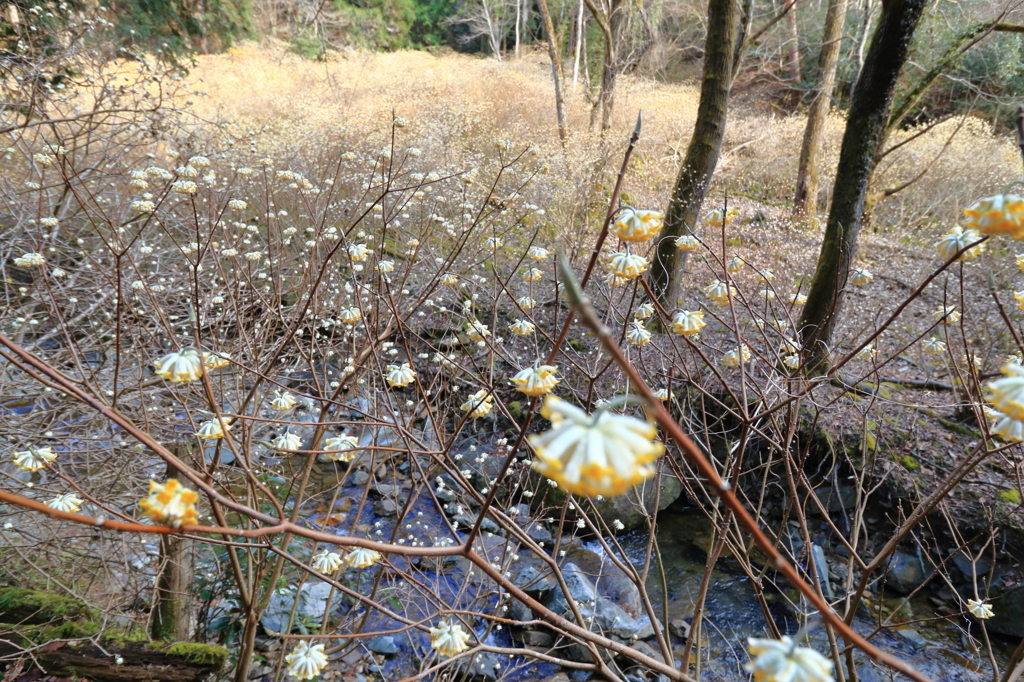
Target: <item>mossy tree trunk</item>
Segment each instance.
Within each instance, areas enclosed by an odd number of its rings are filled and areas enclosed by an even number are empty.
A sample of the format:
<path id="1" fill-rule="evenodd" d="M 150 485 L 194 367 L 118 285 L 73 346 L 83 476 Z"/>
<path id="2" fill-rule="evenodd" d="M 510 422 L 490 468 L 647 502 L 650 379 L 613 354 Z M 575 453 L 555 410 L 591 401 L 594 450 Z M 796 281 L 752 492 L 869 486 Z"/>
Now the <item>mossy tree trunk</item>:
<path id="1" fill-rule="evenodd" d="M 841 307 L 850 267 L 855 256 L 858 234 L 870 179 L 884 138 L 893 91 L 907 56 L 911 40 L 928 0 L 890 0 L 883 4 L 881 17 L 853 92 L 834 185 L 832 202 L 817 266 L 800 323 L 804 357 L 811 372 L 827 368 L 832 337 Z"/>
<path id="2" fill-rule="evenodd" d="M 675 237 L 693 232 L 720 154 L 726 128 L 729 92 L 732 84 L 741 15 L 739 0 L 709 0 L 707 31 L 700 98 L 696 122 L 683 164 L 679 170 L 658 242 L 650 277 L 656 296 L 665 307 L 671 309 L 678 305 L 682 279 L 688 254 L 675 248 Z"/>
<path id="3" fill-rule="evenodd" d="M 832 96 L 841 46 L 847 6 L 847 0 L 830 0 L 825 21 L 823 42 L 819 55 L 819 80 L 809 112 L 801 149 L 793 213 L 812 217 L 817 215 L 819 170 L 818 166 L 823 134 L 828 114 L 832 105 Z"/>
<path id="4" fill-rule="evenodd" d="M 194 577 L 193 541 L 174 535 L 161 535 L 160 572 L 157 579 L 150 625 L 151 636 L 156 640 L 182 642 L 191 640 L 192 606 L 191 590 Z M 180 459 L 187 461 L 190 457 L 190 444 L 183 442 L 170 443 L 169 449 Z M 181 474 L 175 467 L 168 465 L 165 478 L 175 478 Z M 198 455 L 201 461 L 203 454 L 200 448 Z"/>

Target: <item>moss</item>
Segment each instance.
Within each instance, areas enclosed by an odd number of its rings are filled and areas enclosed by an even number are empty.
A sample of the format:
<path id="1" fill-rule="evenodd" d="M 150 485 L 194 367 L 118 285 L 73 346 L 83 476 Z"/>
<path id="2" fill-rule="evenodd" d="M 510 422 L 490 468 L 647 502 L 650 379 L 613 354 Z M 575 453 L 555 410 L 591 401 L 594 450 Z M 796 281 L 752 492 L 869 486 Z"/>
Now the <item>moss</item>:
<path id="1" fill-rule="evenodd" d="M 178 642 L 167 647 L 163 652 L 169 655 L 181 657 L 193 664 L 220 667 L 225 663 L 229 655 L 229 651 L 222 646 L 187 642 Z"/>
<path id="2" fill-rule="evenodd" d="M 14 587 L 0 588 L 0 619 L 22 623 L 37 624 L 61 620 L 87 619 L 92 616 L 91 610 L 83 603 L 76 599 L 45 592 Z"/>
<path id="3" fill-rule="evenodd" d="M 920 469 L 920 465 L 914 457 L 910 455 L 906 455 L 900 459 L 900 463 L 903 467 L 909 471 L 915 471 Z"/>
<path id="4" fill-rule="evenodd" d="M 57 640 L 66 640 L 90 638 L 96 635 L 100 630 L 99 624 L 92 622 L 79 623 L 75 622 L 67 622 L 57 626 L 16 624 L 0 623 L 0 636 L 7 638 L 14 636 L 36 644 Z"/>
<path id="5" fill-rule="evenodd" d="M 1021 502 L 1021 496 L 1019 490 L 1012 488 L 1001 492 L 998 494 L 999 498 L 1008 502 L 1014 505 L 1019 505 Z"/>
<path id="6" fill-rule="evenodd" d="M 103 639 L 112 643 L 122 646 L 129 642 L 149 642 L 149 637 L 143 630 L 137 630 L 136 631 L 127 633 L 119 633 L 109 634 Z"/>

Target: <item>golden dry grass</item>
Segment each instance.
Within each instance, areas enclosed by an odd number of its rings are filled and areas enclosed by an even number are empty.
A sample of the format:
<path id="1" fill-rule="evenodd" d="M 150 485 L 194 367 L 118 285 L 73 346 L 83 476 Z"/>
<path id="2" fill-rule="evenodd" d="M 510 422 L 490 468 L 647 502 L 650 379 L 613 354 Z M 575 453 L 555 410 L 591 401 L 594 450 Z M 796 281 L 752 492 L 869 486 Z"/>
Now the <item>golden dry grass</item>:
<path id="1" fill-rule="evenodd" d="M 564 152 L 558 142 L 549 65 L 537 52 L 517 61 L 503 62 L 451 53 L 438 55 L 422 52 L 371 53 L 354 51 L 334 55 L 326 62 L 311 62 L 289 52 L 280 42 L 244 43 L 225 54 L 202 57 L 192 75 L 196 90 L 206 93 L 193 104 L 196 113 L 241 135 L 256 131 L 252 151 L 278 158 L 294 157 L 296 165 L 317 164 L 339 150 L 369 151 L 390 145 L 392 111 L 411 123 L 401 142 L 421 148 L 425 157 L 458 169 L 475 166 L 496 137 L 521 147 L 534 146 L 552 168 L 551 176 L 535 190 L 552 215 L 569 219 L 596 186 L 610 182 L 593 171 L 614 172 L 616 158 L 640 110 L 644 115 L 644 131 L 626 191 L 636 204 L 665 206 L 696 115 L 699 93 L 696 85 L 669 85 L 623 76 L 618 89 L 614 129 L 603 138 L 589 131 L 589 106 L 580 89 L 568 94 L 568 108 L 571 136 Z M 877 214 L 878 226 L 913 226 L 933 219 L 947 226 L 962 207 L 981 195 L 998 190 L 1019 175 L 1019 153 L 1010 138 L 994 134 L 986 122 L 974 118 L 946 121 L 883 159 L 877 175 L 876 191 L 896 187 L 930 169 L 920 180 L 880 204 Z M 743 110 L 733 111 L 711 200 L 719 200 L 724 192 L 762 204 L 784 206 L 792 192 L 805 120 L 803 116 L 781 117 Z M 835 113 L 827 124 L 822 166 L 830 173 L 838 159 L 844 121 Z M 905 131 L 894 135 L 890 143 L 904 142 L 919 131 Z M 822 189 L 828 191 L 832 177 L 822 178 Z"/>

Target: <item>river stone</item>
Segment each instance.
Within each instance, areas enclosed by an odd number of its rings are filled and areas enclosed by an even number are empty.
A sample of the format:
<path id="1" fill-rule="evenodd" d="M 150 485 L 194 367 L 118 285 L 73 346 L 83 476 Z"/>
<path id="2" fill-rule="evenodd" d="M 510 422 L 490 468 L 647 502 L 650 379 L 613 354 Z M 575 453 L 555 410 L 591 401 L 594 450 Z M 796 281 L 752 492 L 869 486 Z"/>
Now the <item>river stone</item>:
<path id="1" fill-rule="evenodd" d="M 476 653 L 469 662 L 463 665 L 463 671 L 467 676 L 475 679 L 490 680 L 496 680 L 501 670 L 501 658 L 496 654 L 489 652 Z"/>
<path id="2" fill-rule="evenodd" d="M 557 584 L 551 574 L 550 570 L 545 566 L 541 568 L 530 564 L 527 564 L 520 569 L 513 579 L 513 583 L 532 597 L 539 598 L 551 591 Z"/>
<path id="3" fill-rule="evenodd" d="M 566 549 L 566 557 L 582 570 L 596 586 L 600 595 L 607 597 L 620 607 L 631 617 L 642 613 L 643 605 L 639 589 L 627 575 L 607 557 L 578 545 Z"/>
<path id="4" fill-rule="evenodd" d="M 372 638 L 367 642 L 367 648 L 372 652 L 385 655 L 392 655 L 398 653 L 398 648 L 393 636 L 380 635 Z"/>
<path id="5" fill-rule="evenodd" d="M 605 524 L 615 534 L 623 533 L 646 525 L 646 518 L 654 511 L 655 499 L 658 499 L 658 511 L 664 510 L 682 494 L 682 485 L 679 480 L 667 472 L 663 472 L 660 479 L 661 486 L 660 497 L 654 479 L 641 483 L 624 494 L 612 498 L 592 499 L 594 505 Z M 554 488 L 544 485 L 547 490 L 544 495 L 537 495 L 534 499 L 536 505 L 561 507 L 565 501 L 565 492 L 559 488 Z M 536 486 L 540 486 L 539 474 L 531 471 L 532 483 Z M 577 519 L 571 511 L 567 518 L 571 521 Z M 615 521 L 619 521 L 623 528 L 616 527 Z"/>
<path id="6" fill-rule="evenodd" d="M 901 594 L 909 594 L 919 587 L 924 582 L 926 575 L 921 560 L 917 557 L 897 550 L 892 556 L 885 575 L 885 585 L 890 589 Z"/>
<path id="7" fill-rule="evenodd" d="M 331 585 L 323 582 L 318 582 L 313 584 L 304 584 L 298 596 L 299 605 L 296 611 L 296 621 L 300 621 L 306 618 L 322 621 L 327 611 L 332 610 L 340 604 L 342 596 L 342 592 L 335 590 L 330 609 L 328 609 L 327 600 L 331 590 Z M 296 597 L 290 594 L 286 595 L 275 592 L 268 604 L 261 619 L 261 623 L 266 630 L 274 632 L 282 632 L 287 625 L 289 616 Z"/>
<path id="8" fill-rule="evenodd" d="M 554 638 L 551 633 L 539 630 L 525 630 L 512 636 L 523 645 L 529 647 L 544 649 L 550 648 L 554 642 Z"/>
<path id="9" fill-rule="evenodd" d="M 1024 587 L 1024 583 L 1018 583 L 1014 587 L 998 595 L 993 595 L 992 603 L 994 614 L 991 618 L 985 620 L 985 625 L 988 631 L 1007 636 L 1017 638 L 1024 637 Z M 996 581 L 997 586 L 1000 581 Z M 973 616 L 968 616 L 973 620 Z"/>
<path id="10" fill-rule="evenodd" d="M 856 490 L 851 486 L 846 486 L 842 485 L 835 487 L 830 485 L 826 485 L 819 488 L 815 489 L 815 494 L 828 512 L 837 512 L 845 510 L 853 509 L 856 503 Z"/>
<path id="11" fill-rule="evenodd" d="M 606 632 L 622 640 L 628 640 L 643 639 L 654 635 L 654 630 L 650 618 L 645 615 L 633 617 L 628 614 L 611 600 L 605 597 L 600 597 L 596 603 L 596 624 Z"/>

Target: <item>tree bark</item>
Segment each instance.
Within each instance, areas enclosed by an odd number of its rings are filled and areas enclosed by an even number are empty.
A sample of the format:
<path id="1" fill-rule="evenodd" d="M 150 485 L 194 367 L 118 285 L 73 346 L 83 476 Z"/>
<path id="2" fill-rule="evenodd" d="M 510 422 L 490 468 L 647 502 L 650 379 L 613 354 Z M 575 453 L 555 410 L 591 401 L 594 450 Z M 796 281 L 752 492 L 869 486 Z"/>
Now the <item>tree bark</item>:
<path id="1" fill-rule="evenodd" d="M 602 131 L 611 128 L 614 103 L 614 98 L 618 68 L 618 60 L 617 45 L 622 22 L 623 0 L 611 0 L 607 14 L 598 9 L 593 0 L 584 0 L 593 17 L 601 29 L 604 39 L 603 63 L 600 93 L 591 113 L 591 128 L 595 127 L 599 113 Z"/>
<path id="2" fill-rule="evenodd" d="M 855 254 L 862 213 L 870 180 L 885 133 L 894 88 L 907 57 L 910 43 L 928 0 L 889 0 L 883 7 L 881 16 L 853 94 L 834 185 L 832 203 L 817 267 L 799 326 L 803 342 L 803 351 L 810 371 L 820 371 L 828 365 L 831 340 L 841 307 L 850 267 Z"/>
<path id="3" fill-rule="evenodd" d="M 797 18 L 797 11 L 796 0 L 787 0 L 786 4 L 787 12 L 787 25 L 789 36 L 787 51 L 787 64 L 788 78 L 790 82 L 794 87 L 799 83 L 801 76 L 799 45 L 799 32 Z M 797 102 L 800 100 L 797 95 Z"/>
<path id="4" fill-rule="evenodd" d="M 832 104 L 832 98 L 846 14 L 847 0 L 830 0 L 825 21 L 823 42 L 819 56 L 819 80 L 809 112 L 801 150 L 793 212 L 797 215 L 817 216 L 818 186 L 819 174 L 818 163 L 825 124 Z"/>
<path id="5" fill-rule="evenodd" d="M 679 171 L 662 229 L 659 235 L 650 277 L 656 297 L 668 309 L 678 306 L 682 279 L 688 254 L 675 248 L 675 237 L 693 232 L 720 154 L 726 128 L 729 93 L 733 78 L 733 66 L 741 16 L 739 0 L 709 0 L 708 21 L 701 89 L 697 118 L 684 161 Z"/>
<path id="6" fill-rule="evenodd" d="M 567 138 L 567 134 L 565 118 L 565 108 L 562 87 L 562 67 L 560 49 L 548 6 L 547 0 L 538 0 L 538 4 L 543 20 L 546 35 L 554 85 L 557 123 L 560 140 L 564 144 Z"/>
<path id="7" fill-rule="evenodd" d="M 191 640 L 192 606 L 191 588 L 194 576 L 193 551 L 193 541 L 173 535 L 162 535 L 160 550 L 160 572 L 157 579 L 150 625 L 150 634 L 156 640 L 181 642 Z M 180 459 L 187 461 L 190 455 L 190 445 L 185 442 L 170 443 L 169 449 Z M 181 475 L 175 467 L 167 465 L 166 478 L 175 478 Z M 199 452 L 200 462 L 203 455 Z"/>

